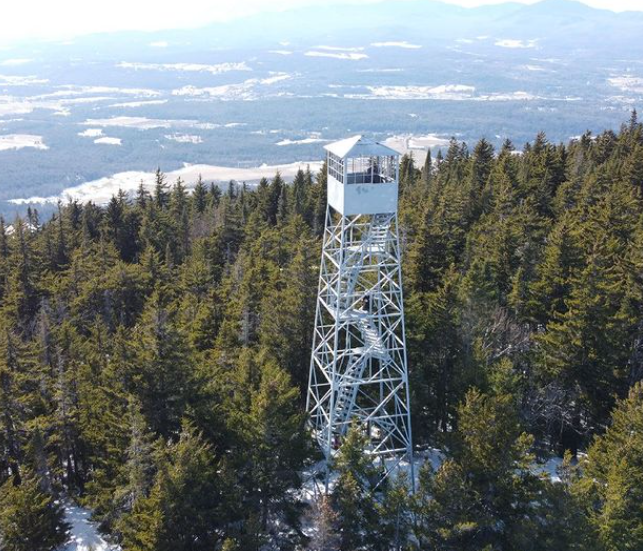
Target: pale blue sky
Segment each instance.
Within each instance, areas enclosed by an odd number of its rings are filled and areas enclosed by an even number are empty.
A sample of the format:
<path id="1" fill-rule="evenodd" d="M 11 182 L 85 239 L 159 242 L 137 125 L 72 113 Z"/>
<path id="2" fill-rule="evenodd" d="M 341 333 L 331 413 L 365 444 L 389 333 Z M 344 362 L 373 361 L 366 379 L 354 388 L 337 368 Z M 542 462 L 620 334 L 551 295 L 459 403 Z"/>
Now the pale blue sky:
<path id="1" fill-rule="evenodd" d="M 367 3 L 374 0 L 238 0 L 234 3 L 227 0 L 182 0 L 178 2 L 166 2 L 155 0 L 13 0 L 2 6 L 0 16 L 0 44 L 33 37 L 46 38 L 67 38 L 86 33 L 119 30 L 154 30 L 166 28 L 197 27 L 212 21 L 228 19 L 268 10 L 281 10 L 304 5 L 352 2 Z M 617 11 L 632 10 L 643 11 L 643 0 L 582 0 L 588 5 Z M 506 0 L 442 0 L 447 2 L 469 7 L 485 4 L 501 3 Z M 513 0 L 524 3 L 534 3 L 535 0 Z"/>

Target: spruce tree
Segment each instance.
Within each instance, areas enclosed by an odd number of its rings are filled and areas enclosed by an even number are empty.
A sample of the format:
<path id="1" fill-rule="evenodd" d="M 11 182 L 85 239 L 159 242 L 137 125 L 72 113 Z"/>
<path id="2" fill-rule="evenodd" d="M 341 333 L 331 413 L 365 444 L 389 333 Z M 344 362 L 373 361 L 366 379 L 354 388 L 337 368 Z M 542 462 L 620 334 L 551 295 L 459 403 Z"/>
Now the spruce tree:
<path id="1" fill-rule="evenodd" d="M 612 416 L 612 423 L 604 435 L 596 438 L 581 466 L 584 475 L 578 482 L 578 491 L 584 502 L 586 511 L 594 532 L 600 543 L 601 551 L 614 551 L 624 549 L 638 549 L 643 548 L 643 470 L 643 384 L 637 383 L 631 390 L 627 398 L 619 402 Z"/>
<path id="2" fill-rule="evenodd" d="M 64 511 L 61 505 L 40 489 L 38 481 L 33 474 L 26 472 L 18 485 L 14 479 L 8 479 L 0 488 L 0 547 L 5 551 L 52 551 L 67 541 L 68 537 L 69 526 L 64 520 Z"/>

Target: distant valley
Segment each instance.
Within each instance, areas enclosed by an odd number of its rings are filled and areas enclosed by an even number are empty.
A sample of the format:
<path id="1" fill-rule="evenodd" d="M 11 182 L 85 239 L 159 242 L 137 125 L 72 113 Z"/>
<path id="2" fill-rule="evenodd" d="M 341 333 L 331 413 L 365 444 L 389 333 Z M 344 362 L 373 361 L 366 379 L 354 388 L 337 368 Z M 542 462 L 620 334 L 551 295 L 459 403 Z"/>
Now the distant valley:
<path id="1" fill-rule="evenodd" d="M 590 129 L 617 128 L 643 100 L 643 13 L 616 14 L 564 0 L 549 0 L 530 6 L 509 3 L 470 10 L 427 0 L 328 8 L 307 8 L 208 26 L 198 30 L 94 35 L 56 43 L 18 44 L 0 51 L 0 211 L 8 218 L 32 205 L 45 212 L 78 189 L 97 189 L 96 195 L 84 193 L 82 199 L 105 200 L 99 188 L 113 189 L 120 181 L 112 175 L 187 170 L 193 165 L 230 167 L 231 171 L 210 169 L 211 180 L 252 179 L 243 169 L 320 161 L 323 143 L 360 132 L 421 153 L 426 147 L 443 148 L 452 136 L 471 144 L 483 136 L 497 145 L 510 137 L 519 148 L 543 129 L 551 141 L 566 141 Z"/>

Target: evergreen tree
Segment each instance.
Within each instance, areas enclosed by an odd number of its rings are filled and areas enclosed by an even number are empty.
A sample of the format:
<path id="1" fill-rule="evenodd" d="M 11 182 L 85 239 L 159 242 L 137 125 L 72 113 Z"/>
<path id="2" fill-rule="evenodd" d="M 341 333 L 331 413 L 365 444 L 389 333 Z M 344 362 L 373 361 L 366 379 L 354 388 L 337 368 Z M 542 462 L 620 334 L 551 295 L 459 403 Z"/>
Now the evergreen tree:
<path id="1" fill-rule="evenodd" d="M 52 551 L 67 541 L 68 537 L 69 526 L 64 520 L 64 512 L 62 506 L 54 501 L 52 497 L 41 491 L 37 480 L 32 474 L 26 473 L 18 485 L 11 479 L 7 480 L 0 488 L 0 545 L 3 550 L 10 551 Z"/>
<path id="2" fill-rule="evenodd" d="M 354 425 L 349 431 L 341 446 L 339 455 L 334 466 L 339 475 L 333 494 L 333 501 L 338 514 L 341 549 L 352 550 L 366 549 L 376 541 L 376 534 L 377 516 L 376 505 L 372 491 L 377 476 L 369 456 L 364 453 L 367 440 L 362 428 Z"/>
<path id="3" fill-rule="evenodd" d="M 199 214 L 203 214 L 207 206 L 207 192 L 206 187 L 200 174 L 195 187 L 192 198 L 195 211 Z"/>
<path id="4" fill-rule="evenodd" d="M 432 474 L 428 464 L 421 476 L 417 511 L 419 518 L 418 537 L 436 549 L 484 549 L 487 545 L 491 549 L 537 549 L 539 502 L 541 484 L 530 468 L 531 457 L 528 452 L 533 439 L 521 431 L 512 396 L 486 396 L 472 389 L 459 409 L 459 427 L 448 456 L 436 473 Z"/>
<path id="5" fill-rule="evenodd" d="M 589 449 L 586 460 L 582 464 L 583 476 L 578 483 L 578 491 L 582 499 L 594 533 L 600 544 L 600 550 L 611 551 L 626 549 L 639 549 L 643 547 L 643 511 L 641 507 L 643 500 L 643 438 L 643 384 L 637 383 L 631 390 L 628 397 L 619 403 L 613 413 L 611 425 L 603 436 L 598 437 Z"/>

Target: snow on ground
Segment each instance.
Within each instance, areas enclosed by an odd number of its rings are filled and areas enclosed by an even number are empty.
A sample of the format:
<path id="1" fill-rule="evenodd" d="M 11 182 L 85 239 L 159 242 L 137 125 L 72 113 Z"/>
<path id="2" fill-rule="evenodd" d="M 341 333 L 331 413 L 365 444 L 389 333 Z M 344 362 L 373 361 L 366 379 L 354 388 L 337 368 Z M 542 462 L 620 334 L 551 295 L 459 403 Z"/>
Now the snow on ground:
<path id="1" fill-rule="evenodd" d="M 50 148 L 42 142 L 42 136 L 27 134 L 9 134 L 7 135 L 0 135 L 0 151 L 9 150 L 16 150 L 24 148 L 32 148 L 42 150 L 46 150 Z"/>
<path id="2" fill-rule="evenodd" d="M 352 51 L 329 51 L 309 50 L 303 55 L 311 57 L 322 57 L 338 59 L 345 60 L 351 60 L 356 61 L 370 57 L 365 54 Z"/>
<path id="3" fill-rule="evenodd" d="M 113 127 L 135 128 L 141 130 L 146 130 L 158 128 L 169 128 L 175 125 L 187 125 L 191 122 L 197 122 L 195 121 L 169 120 L 153 119 L 142 117 L 118 116 L 104 119 L 88 119 L 84 122 L 79 124 L 86 126 Z"/>
<path id="4" fill-rule="evenodd" d="M 262 97 L 266 97 L 265 92 L 260 92 L 256 89 L 263 86 L 269 86 L 293 77 L 286 73 L 277 73 L 272 76 L 261 79 L 248 79 L 241 83 L 236 83 L 211 87 L 198 87 L 191 85 L 187 85 L 172 91 L 172 95 L 177 96 L 206 97 L 214 99 L 229 100 L 253 100 Z"/>
<path id="5" fill-rule="evenodd" d="M 527 65 L 523 65 L 519 67 L 519 69 L 526 70 L 532 72 L 543 72 L 547 70 L 543 67 L 538 65 L 534 65 L 528 64 Z"/>
<path id="6" fill-rule="evenodd" d="M 370 68 L 366 69 L 358 69 L 357 72 L 362 73 L 383 73 L 381 74 L 388 73 L 396 73 L 403 72 L 403 68 Z"/>
<path id="7" fill-rule="evenodd" d="M 38 98 L 45 98 L 62 96 L 63 97 L 94 94 L 106 94 L 131 95 L 141 97 L 156 97 L 162 94 L 158 91 L 146 88 L 125 88 L 105 86 L 69 85 L 62 85 L 56 87 L 58 91 L 38 96 Z"/>
<path id="8" fill-rule="evenodd" d="M 373 97 L 380 99 L 394 99 L 417 100 L 424 99 L 447 100 L 455 100 L 470 99 L 475 91 L 475 87 L 461 84 L 447 84 L 436 86 L 367 86 Z"/>
<path id="9" fill-rule="evenodd" d="M 612 86 L 624 91 L 639 93 L 643 93 L 643 78 L 637 77 L 630 75 L 625 75 L 618 77 L 613 77 L 608 79 L 608 83 Z"/>
<path id="10" fill-rule="evenodd" d="M 390 41 L 386 42 L 379 42 L 371 43 L 371 46 L 376 47 L 395 47 L 407 49 L 419 49 L 423 47 L 421 45 L 413 44 L 406 41 Z"/>
<path id="11" fill-rule="evenodd" d="M 204 139 L 200 136 L 196 135 L 183 134 L 176 133 L 170 134 L 164 136 L 166 139 L 180 143 L 190 143 L 195 144 L 202 143 Z"/>
<path id="12" fill-rule="evenodd" d="M 281 55 L 286 56 L 291 55 L 294 53 L 292 51 L 288 50 L 270 50 L 267 52 L 273 54 L 277 55 Z"/>
<path id="13" fill-rule="evenodd" d="M 38 85 L 50 83 L 48 79 L 42 79 L 32 75 L 32 76 L 4 75 L 0 75 L 0 85 L 5 86 L 21 86 Z"/>
<path id="14" fill-rule="evenodd" d="M 1 66 L 18 66 L 26 64 L 33 62 L 33 59 L 23 58 L 17 58 L 13 59 L 8 59 L 1 62 L 0 63 Z"/>
<path id="15" fill-rule="evenodd" d="M 462 84 L 445 84 L 437 86 L 426 86 L 414 85 L 410 86 L 396 85 L 370 86 L 350 85 L 328 85 L 330 87 L 358 89 L 357 91 L 343 94 L 343 98 L 364 100 L 369 99 L 402 100 L 430 100 L 453 101 L 487 101 L 491 102 L 510 101 L 533 101 L 537 100 L 560 101 L 578 101 L 583 98 L 573 97 L 545 97 L 536 95 L 526 91 L 498 92 L 483 94 L 476 93 L 476 87 Z"/>
<path id="16" fill-rule="evenodd" d="M 116 127 L 131 128 L 141 130 L 146 130 L 160 128 L 165 128 L 182 127 L 204 129 L 212 129 L 220 127 L 222 125 L 211 123 L 203 123 L 196 120 L 184 120 L 176 119 L 172 120 L 160 119 L 151 119 L 143 117 L 118 116 L 104 119 L 88 119 L 80 124 L 84 126 L 111 127 Z"/>
<path id="17" fill-rule="evenodd" d="M 96 144 L 117 145 L 122 145 L 122 140 L 119 138 L 113 137 L 109 137 L 105 136 L 107 137 L 101 137 L 94 140 L 95 145 Z"/>
<path id="18" fill-rule="evenodd" d="M 84 104 L 118 100 L 120 96 L 134 96 L 138 98 L 148 98 L 160 95 L 158 91 L 147 89 L 107 87 L 103 86 L 86 86 L 64 85 L 56 87 L 56 91 L 38 95 L 23 97 L 4 95 L 0 96 L 0 116 L 10 114 L 25 114 L 30 113 L 37 109 L 43 109 L 54 111 L 56 115 L 69 115 L 71 106 L 78 104 Z M 0 86 L 15 86 L 41 84 L 47 82 L 38 80 L 33 77 L 9 77 L 0 75 Z"/>
<path id="19" fill-rule="evenodd" d="M 498 93 L 480 96 L 477 99 L 480 101 L 526 101 L 541 100 L 548 99 L 543 97 L 532 94 L 525 91 L 517 91 L 513 92 L 503 93 Z"/>
<path id="20" fill-rule="evenodd" d="M 319 138 L 319 137 L 314 136 L 298 140 L 284 139 L 276 143 L 277 146 L 298 145 L 317 143 L 321 143 L 330 142 L 331 140 Z"/>
<path id="21" fill-rule="evenodd" d="M 423 158 L 427 149 L 435 147 L 445 147 L 449 145 L 449 139 L 445 137 L 441 137 L 436 134 L 417 135 L 411 134 L 404 135 L 396 135 L 385 140 L 384 144 L 403 154 L 412 152 L 417 163 L 419 158 L 418 153 L 425 152 L 420 156 Z"/>
<path id="22" fill-rule="evenodd" d="M 169 46 L 168 42 L 164 41 L 157 41 L 156 42 L 152 42 L 148 45 L 151 47 L 158 48 L 165 48 Z"/>
<path id="23" fill-rule="evenodd" d="M 345 52 L 356 52 L 363 51 L 365 47 L 346 47 L 338 46 L 321 45 L 313 47 L 315 48 L 313 49 L 330 51 Z"/>
<path id="24" fill-rule="evenodd" d="M 98 204 L 105 204 L 120 190 L 127 192 L 136 192 L 141 181 L 147 189 L 152 190 L 154 186 L 154 172 L 132 171 L 119 173 L 65 189 L 60 195 L 45 197 L 36 197 L 13 199 L 8 202 L 16 204 L 43 204 L 48 203 L 55 204 L 58 200 L 77 199 L 81 202 L 93 201 Z M 180 177 L 189 186 L 194 185 L 200 174 L 204 180 L 224 183 L 233 180 L 250 184 L 256 183 L 263 177 L 272 178 L 278 170 L 285 181 L 291 181 L 299 168 L 305 170 L 308 165 L 313 172 L 320 170 L 322 162 L 316 161 L 276 165 L 264 165 L 252 168 L 241 168 L 204 165 L 186 165 L 182 168 L 166 174 L 168 181 L 172 182 Z"/>
<path id="25" fill-rule="evenodd" d="M 514 49 L 520 49 L 535 48 L 537 44 L 537 39 L 529 40 L 506 39 L 496 40 L 495 45 L 499 47 Z"/>
<path id="26" fill-rule="evenodd" d="M 67 503 L 64 508 L 66 521 L 71 525 L 70 539 L 68 543 L 57 551 L 120 551 L 119 547 L 107 543 L 100 535 L 95 525 L 90 519 L 90 512 L 83 508 Z"/>
<path id="27" fill-rule="evenodd" d="M 140 70 L 171 71 L 194 72 L 207 72 L 214 75 L 234 71 L 251 71 L 252 69 L 244 62 L 230 62 L 215 64 L 179 63 L 150 63 L 128 62 L 120 62 L 117 66 L 121 68 Z"/>
<path id="28" fill-rule="evenodd" d="M 151 100 L 135 101 L 112 104 L 108 107 L 115 108 L 134 108 L 151 105 L 161 105 L 167 103 L 168 100 L 164 99 L 159 100 Z"/>
<path id="29" fill-rule="evenodd" d="M 534 464 L 532 469 L 535 474 L 545 474 L 553 482 L 560 482 L 561 480 L 559 471 L 563 463 L 563 459 L 559 457 L 552 457 L 543 463 L 538 463 Z"/>
<path id="30" fill-rule="evenodd" d="M 85 137 L 97 137 L 102 136 L 103 132 L 104 131 L 100 128 L 90 128 L 78 133 L 78 136 Z"/>

